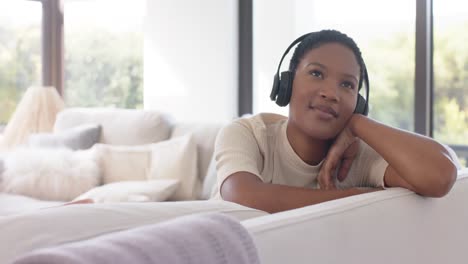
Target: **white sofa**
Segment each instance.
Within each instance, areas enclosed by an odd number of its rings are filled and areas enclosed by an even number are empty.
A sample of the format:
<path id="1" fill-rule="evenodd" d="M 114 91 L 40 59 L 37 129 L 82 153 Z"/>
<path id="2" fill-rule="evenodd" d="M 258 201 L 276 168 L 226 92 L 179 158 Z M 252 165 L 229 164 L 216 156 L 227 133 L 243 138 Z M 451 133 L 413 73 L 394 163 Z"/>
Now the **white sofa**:
<path id="1" fill-rule="evenodd" d="M 217 133 L 223 124 L 217 123 L 178 123 L 173 120 L 167 115 L 157 111 L 102 108 L 69 108 L 59 113 L 54 128 L 54 132 L 61 132 L 80 125 L 91 123 L 97 123 L 102 126 L 102 130 L 100 139 L 98 143 L 113 145 L 142 145 L 160 142 L 176 138 L 191 133 L 192 137 L 196 144 L 197 152 L 197 176 L 201 183 L 197 191 L 198 192 L 197 199 L 209 199 L 216 180 L 215 164 L 212 158 L 214 143 Z M 57 205 L 69 201 L 46 201 L 20 195 L 0 193 L 0 216 L 5 216 Z M 9 155 L 4 153 L 3 156 Z"/>
<path id="2" fill-rule="evenodd" d="M 439 263 L 466 263 L 468 259 L 467 247 L 468 243 L 468 230 L 464 227 L 468 221 L 468 209 L 465 204 L 468 199 L 468 169 L 459 170 L 459 176 L 453 190 L 445 198 L 424 198 L 402 188 L 392 188 L 387 190 L 350 197 L 271 215 L 264 212 L 224 201 L 217 200 L 150 203 L 92 204 L 42 208 L 58 204 L 5 194 L 0 194 L 0 212 L 9 207 L 10 212 L 0 217 L 0 263 L 7 263 L 18 256 L 35 249 L 86 239 L 108 233 L 167 220 L 184 215 L 205 212 L 218 212 L 230 215 L 239 220 L 252 235 L 262 263 Z M 201 125 L 175 124 L 170 122 L 170 129 L 166 131 L 168 138 L 179 136 L 191 131 L 195 131 L 201 156 L 199 176 L 203 177 L 205 187 L 211 188 L 213 184 L 205 181 L 213 178 L 209 171 L 214 139 L 220 125 Z M 72 115 L 84 116 L 82 110 L 71 109 L 57 120 L 58 124 L 63 124 L 63 128 L 76 125 L 81 122 L 87 122 L 86 117 L 81 121 Z M 96 121 L 99 116 L 97 110 L 86 110 L 88 117 Z M 118 133 L 125 129 L 124 122 L 120 122 L 122 126 Z M 22 207 L 21 211 L 10 209 L 14 207 Z M 104 133 L 103 141 L 110 138 Z M 104 131 L 108 126 L 104 125 Z"/>

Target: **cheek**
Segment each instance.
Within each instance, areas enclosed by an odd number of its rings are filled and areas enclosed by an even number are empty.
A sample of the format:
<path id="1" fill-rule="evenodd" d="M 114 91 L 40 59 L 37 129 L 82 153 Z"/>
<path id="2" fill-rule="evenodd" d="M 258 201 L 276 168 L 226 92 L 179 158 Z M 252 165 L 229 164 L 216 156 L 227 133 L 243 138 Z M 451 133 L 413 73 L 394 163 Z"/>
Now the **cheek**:
<path id="1" fill-rule="evenodd" d="M 355 107 L 356 107 L 357 99 L 355 98 L 350 98 L 346 100 L 341 104 L 341 114 L 340 118 L 341 118 L 340 122 L 342 126 L 346 125 L 347 123 L 354 113 Z"/>
<path id="2" fill-rule="evenodd" d="M 291 101 L 302 102 L 310 101 L 311 97 L 313 97 L 315 93 L 317 90 L 315 84 L 308 82 L 302 78 L 296 78 L 294 81 L 292 88 Z"/>
<path id="3" fill-rule="evenodd" d="M 351 116 L 353 113 L 356 107 L 357 101 L 357 95 L 352 95 L 348 94 L 342 96 L 342 103 L 341 105 L 343 113 L 344 114 Z"/>

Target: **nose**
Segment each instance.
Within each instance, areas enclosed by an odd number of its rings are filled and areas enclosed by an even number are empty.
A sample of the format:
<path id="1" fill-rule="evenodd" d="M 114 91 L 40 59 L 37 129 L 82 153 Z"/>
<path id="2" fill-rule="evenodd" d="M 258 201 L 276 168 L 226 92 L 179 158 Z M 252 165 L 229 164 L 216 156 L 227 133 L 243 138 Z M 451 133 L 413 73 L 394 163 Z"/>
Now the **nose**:
<path id="1" fill-rule="evenodd" d="M 338 102 L 338 89 L 334 84 L 328 83 L 324 83 L 319 91 L 319 95 L 324 99 L 336 102 Z"/>

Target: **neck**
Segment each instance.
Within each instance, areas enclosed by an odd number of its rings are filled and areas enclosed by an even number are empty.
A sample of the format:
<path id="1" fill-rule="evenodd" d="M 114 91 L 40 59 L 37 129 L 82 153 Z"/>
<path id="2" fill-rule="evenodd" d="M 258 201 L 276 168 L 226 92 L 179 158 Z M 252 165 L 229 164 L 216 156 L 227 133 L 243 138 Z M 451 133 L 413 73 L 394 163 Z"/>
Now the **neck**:
<path id="1" fill-rule="evenodd" d="M 319 164 L 326 156 L 331 145 L 332 141 L 313 138 L 307 135 L 302 131 L 288 122 L 286 132 L 287 138 L 291 146 L 297 155 L 306 163 L 313 166 Z"/>

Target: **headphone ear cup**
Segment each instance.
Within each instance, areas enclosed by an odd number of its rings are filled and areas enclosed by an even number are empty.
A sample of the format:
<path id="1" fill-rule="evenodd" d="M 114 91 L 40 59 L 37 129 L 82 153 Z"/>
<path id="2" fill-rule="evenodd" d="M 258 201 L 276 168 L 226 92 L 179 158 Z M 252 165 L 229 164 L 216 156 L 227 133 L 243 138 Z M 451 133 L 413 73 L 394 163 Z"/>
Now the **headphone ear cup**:
<path id="1" fill-rule="evenodd" d="M 278 74 L 275 74 L 272 88 L 270 96 L 270 98 L 272 101 L 276 101 L 279 90 L 279 87 L 280 83 Z"/>
<path id="2" fill-rule="evenodd" d="M 367 101 L 359 94 L 358 93 L 358 98 L 356 106 L 354 113 L 362 114 L 363 115 L 367 116 L 368 112 L 368 110 Z"/>
<path id="3" fill-rule="evenodd" d="M 285 71 L 281 73 L 281 79 L 279 82 L 279 88 L 278 95 L 276 99 L 276 103 L 280 106 L 285 106 L 289 104 L 292 92 L 292 85 L 294 77 L 293 73 L 289 71 Z"/>

